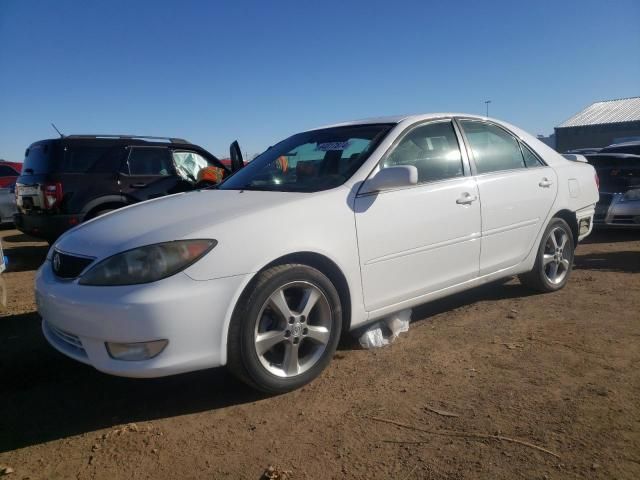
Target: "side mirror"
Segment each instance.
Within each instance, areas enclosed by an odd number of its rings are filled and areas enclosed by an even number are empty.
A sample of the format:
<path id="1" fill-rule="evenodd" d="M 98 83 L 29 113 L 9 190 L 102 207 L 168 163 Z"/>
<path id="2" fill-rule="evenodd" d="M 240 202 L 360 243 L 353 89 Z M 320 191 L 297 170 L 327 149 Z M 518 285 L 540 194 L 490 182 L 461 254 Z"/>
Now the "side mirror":
<path id="1" fill-rule="evenodd" d="M 231 169 L 233 173 L 240 169 L 244 167 L 244 163 L 242 155 L 239 144 L 236 139 L 230 146 L 230 151 Z"/>
<path id="2" fill-rule="evenodd" d="M 371 193 L 394 188 L 409 186 L 417 184 L 418 178 L 418 172 L 416 166 L 404 165 L 383 168 L 377 172 L 374 176 L 368 179 L 364 184 L 362 193 Z"/>

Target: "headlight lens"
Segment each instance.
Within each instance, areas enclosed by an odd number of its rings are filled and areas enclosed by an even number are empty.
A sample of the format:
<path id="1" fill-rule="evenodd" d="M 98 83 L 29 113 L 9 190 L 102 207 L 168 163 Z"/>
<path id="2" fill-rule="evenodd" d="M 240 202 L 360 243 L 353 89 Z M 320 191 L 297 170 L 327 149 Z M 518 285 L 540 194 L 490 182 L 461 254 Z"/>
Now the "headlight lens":
<path id="1" fill-rule="evenodd" d="M 80 279 L 79 283 L 83 285 L 105 286 L 129 285 L 153 282 L 173 275 L 183 270 L 198 260 L 216 246 L 217 241 L 210 239 L 198 239 L 196 240 L 184 240 L 155 244 L 137 248 L 114 255 L 100 262 L 85 273 Z"/>
<path id="2" fill-rule="evenodd" d="M 623 201 L 639 201 L 640 199 L 640 188 L 636 188 L 638 189 L 633 189 L 626 192 L 623 197 Z"/>

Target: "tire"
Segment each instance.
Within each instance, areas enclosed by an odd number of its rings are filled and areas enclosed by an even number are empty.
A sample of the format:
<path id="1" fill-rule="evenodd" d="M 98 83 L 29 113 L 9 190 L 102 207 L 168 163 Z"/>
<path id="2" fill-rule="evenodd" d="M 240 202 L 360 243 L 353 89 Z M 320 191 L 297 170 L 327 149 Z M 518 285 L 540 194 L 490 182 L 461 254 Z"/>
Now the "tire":
<path id="1" fill-rule="evenodd" d="M 519 276 L 521 283 L 530 288 L 543 292 L 553 292 L 559 290 L 565 286 L 570 276 L 573 267 L 574 255 L 574 241 L 572 232 L 566 221 L 560 218 L 554 218 L 547 227 L 540 243 L 534 267 L 530 272 Z"/>
<path id="2" fill-rule="evenodd" d="M 241 296 L 234 311 L 229 328 L 227 350 L 227 365 L 233 374 L 251 387 L 270 394 L 284 393 L 298 388 L 310 382 L 318 376 L 330 362 L 335 352 L 342 329 L 342 309 L 338 292 L 330 280 L 317 269 L 301 264 L 286 264 L 270 268 L 261 273 L 250 283 Z"/>

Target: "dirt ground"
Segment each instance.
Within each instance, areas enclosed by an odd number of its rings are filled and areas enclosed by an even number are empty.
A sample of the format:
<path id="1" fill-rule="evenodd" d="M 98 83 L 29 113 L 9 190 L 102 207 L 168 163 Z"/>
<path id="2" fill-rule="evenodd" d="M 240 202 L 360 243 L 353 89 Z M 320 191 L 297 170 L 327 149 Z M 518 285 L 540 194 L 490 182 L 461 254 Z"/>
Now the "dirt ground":
<path id="1" fill-rule="evenodd" d="M 258 480 L 271 464 L 273 478 L 308 479 L 473 479 L 640 478 L 640 232 L 599 232 L 577 249 L 576 267 L 568 286 L 557 294 L 534 295 L 515 280 L 483 287 L 415 309 L 411 329 L 392 345 L 380 350 L 359 350 L 354 343 L 341 348 L 327 371 L 316 381 L 299 391 L 276 397 L 261 396 L 234 380 L 221 368 L 161 379 L 139 380 L 110 377 L 56 353 L 43 339 L 31 289 L 35 270 L 46 254 L 47 246 L 11 230 L 0 231 L 11 271 L 2 274 L 7 294 L 7 306 L 0 320 L 0 464 L 15 470 L 8 478 L 53 479 L 221 478 Z M 413 428 L 381 422 L 388 419 Z"/>

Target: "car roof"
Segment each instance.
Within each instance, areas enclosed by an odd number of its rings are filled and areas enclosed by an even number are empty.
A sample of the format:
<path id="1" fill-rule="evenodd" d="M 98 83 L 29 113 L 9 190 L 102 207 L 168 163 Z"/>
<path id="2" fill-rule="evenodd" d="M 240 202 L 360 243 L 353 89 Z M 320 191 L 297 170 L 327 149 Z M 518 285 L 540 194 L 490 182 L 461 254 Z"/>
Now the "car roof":
<path id="1" fill-rule="evenodd" d="M 202 151 L 206 152 L 215 157 L 215 156 L 199 145 L 191 143 L 187 140 L 167 137 L 165 141 L 160 141 L 161 137 L 127 136 L 112 136 L 90 135 L 70 135 L 61 138 L 47 139 L 34 142 L 29 146 L 32 146 L 50 143 L 55 143 L 67 145 L 72 144 L 93 145 L 115 145 L 157 146 L 170 147 L 176 149 L 182 148 Z"/>
<path id="2" fill-rule="evenodd" d="M 168 137 L 121 136 L 117 135 L 70 135 L 59 138 L 41 140 L 32 143 L 28 148 L 31 148 L 37 145 L 51 144 L 62 145 L 68 145 L 73 144 L 87 146 L 93 145 L 134 146 L 167 147 L 176 150 L 182 149 L 195 151 L 220 161 L 216 156 L 204 148 L 198 145 L 183 139 Z M 155 139 L 166 139 L 165 141 L 158 141 Z"/>
<path id="3" fill-rule="evenodd" d="M 311 130 L 349 126 L 375 124 L 387 124 L 412 123 L 445 117 L 459 117 L 472 118 L 482 120 L 490 120 L 501 124 L 505 123 L 499 120 L 472 114 L 448 112 L 441 112 L 439 113 L 411 114 L 375 117 L 337 123 L 324 126 L 312 129 Z"/>

